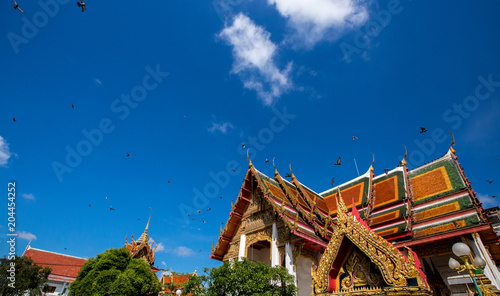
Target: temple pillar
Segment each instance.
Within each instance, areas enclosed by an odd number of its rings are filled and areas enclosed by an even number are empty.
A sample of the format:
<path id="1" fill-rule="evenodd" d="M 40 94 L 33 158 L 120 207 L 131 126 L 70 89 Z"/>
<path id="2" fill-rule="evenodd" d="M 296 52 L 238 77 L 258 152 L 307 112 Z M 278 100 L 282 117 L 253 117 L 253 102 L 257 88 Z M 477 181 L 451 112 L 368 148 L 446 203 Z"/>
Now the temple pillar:
<path id="1" fill-rule="evenodd" d="M 294 283 L 296 287 L 297 285 L 297 280 L 296 271 L 293 262 L 294 258 L 293 257 L 293 249 L 290 243 L 286 243 L 285 248 L 285 266 L 289 274 L 294 276 Z"/>
<path id="2" fill-rule="evenodd" d="M 277 246 L 278 236 L 278 232 L 277 228 L 276 223 L 273 223 L 272 228 L 272 233 L 271 252 L 271 267 L 279 266 L 280 264 L 278 247 Z"/>
<path id="3" fill-rule="evenodd" d="M 238 258 L 239 261 L 242 261 L 245 256 L 246 244 L 246 235 L 244 234 L 243 233 L 240 237 L 239 253 Z"/>
<path id="4" fill-rule="evenodd" d="M 485 260 L 486 264 L 484 271 L 484 275 L 488 277 L 493 285 L 500 290 L 500 273 L 495 264 L 492 260 L 482 241 L 480 237 L 477 233 L 473 233 L 473 237 L 474 247 L 478 250 L 475 250 L 476 256 L 480 256 Z"/>

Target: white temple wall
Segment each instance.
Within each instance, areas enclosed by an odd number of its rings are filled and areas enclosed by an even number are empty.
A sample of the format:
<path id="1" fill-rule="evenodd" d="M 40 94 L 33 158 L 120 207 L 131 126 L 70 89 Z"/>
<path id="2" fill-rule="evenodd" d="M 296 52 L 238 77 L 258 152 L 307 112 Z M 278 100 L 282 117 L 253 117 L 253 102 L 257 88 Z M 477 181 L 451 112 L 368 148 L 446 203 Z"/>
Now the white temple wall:
<path id="1" fill-rule="evenodd" d="M 311 260 L 303 257 L 299 257 L 296 263 L 297 283 L 298 291 L 297 296 L 310 296 L 312 292 L 311 284 L 312 284 L 311 270 L 312 262 Z"/>

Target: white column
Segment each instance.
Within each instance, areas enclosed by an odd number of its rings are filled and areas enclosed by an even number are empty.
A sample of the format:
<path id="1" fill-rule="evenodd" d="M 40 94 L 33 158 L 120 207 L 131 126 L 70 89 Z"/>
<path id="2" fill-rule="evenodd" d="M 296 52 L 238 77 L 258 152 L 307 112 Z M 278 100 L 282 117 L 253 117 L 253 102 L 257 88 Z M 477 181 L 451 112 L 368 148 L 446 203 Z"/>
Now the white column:
<path id="1" fill-rule="evenodd" d="M 293 250 L 292 246 L 288 243 L 286 243 L 285 248 L 285 266 L 289 274 L 294 276 L 295 280 L 295 286 L 297 286 L 297 280 L 296 269 L 293 263 L 294 258 L 293 257 Z"/>
<path id="2" fill-rule="evenodd" d="M 242 261 L 245 256 L 246 244 L 246 235 L 244 234 L 243 233 L 240 237 L 239 253 L 238 260 L 241 261 Z"/>
<path id="3" fill-rule="evenodd" d="M 498 289 L 500 289 L 500 273 L 494 262 L 493 262 L 488 254 L 488 253 L 479 235 L 473 235 L 474 246 L 478 249 L 474 251 L 476 255 L 481 257 L 485 260 L 486 264 L 485 268 L 484 269 L 484 273 L 491 281 L 494 286 Z"/>
<path id="4" fill-rule="evenodd" d="M 272 230 L 272 234 L 271 253 L 271 257 L 272 255 L 271 262 L 271 267 L 279 266 L 280 264 L 278 246 L 277 248 L 278 234 L 276 223 L 273 223 Z"/>

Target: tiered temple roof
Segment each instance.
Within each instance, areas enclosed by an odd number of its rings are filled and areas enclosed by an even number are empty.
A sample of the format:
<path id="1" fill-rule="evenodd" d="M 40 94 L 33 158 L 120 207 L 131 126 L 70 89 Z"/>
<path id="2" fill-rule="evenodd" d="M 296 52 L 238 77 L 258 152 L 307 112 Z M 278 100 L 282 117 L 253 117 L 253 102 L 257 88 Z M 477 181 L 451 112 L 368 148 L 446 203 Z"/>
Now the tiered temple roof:
<path id="1" fill-rule="evenodd" d="M 478 199 L 457 159 L 454 149 L 450 145 L 450 150 L 442 157 L 416 169 L 409 170 L 404 157 L 397 168 L 375 177 L 373 168 L 374 160 L 366 173 L 350 181 L 322 192 L 318 193 L 302 184 L 290 168 L 291 181 L 286 181 L 276 169 L 273 179 L 257 170 L 249 159 L 249 167 L 235 204 L 232 207 L 228 221 L 222 229 L 217 243 L 212 252 L 211 258 L 223 260 L 228 251 L 229 245 L 240 226 L 243 214 L 252 200 L 252 194 L 257 193 L 261 194 L 273 208 L 274 213 L 280 217 L 293 234 L 303 238 L 311 245 L 318 246 L 321 252 L 327 246 L 337 219 L 337 199 L 339 190 L 348 210 L 352 208 L 353 201 L 361 217 L 372 230 L 398 247 L 411 246 L 415 249 L 422 245 L 447 238 L 451 238 L 470 233 L 478 232 L 487 246 L 494 260 L 500 263 L 500 249 L 498 237 L 493 230 Z"/>
<path id="2" fill-rule="evenodd" d="M 153 266 L 155 261 L 155 250 L 158 245 L 153 248 L 154 240 L 150 245 L 149 240 L 148 230 L 151 217 L 150 215 L 148 222 L 144 231 L 138 240 L 134 240 L 132 233 L 132 240 L 129 244 L 127 237 L 126 239 L 126 243 L 125 245 L 127 249 L 132 257 L 144 260 L 148 262 L 154 272 L 158 272 L 160 270 Z"/>

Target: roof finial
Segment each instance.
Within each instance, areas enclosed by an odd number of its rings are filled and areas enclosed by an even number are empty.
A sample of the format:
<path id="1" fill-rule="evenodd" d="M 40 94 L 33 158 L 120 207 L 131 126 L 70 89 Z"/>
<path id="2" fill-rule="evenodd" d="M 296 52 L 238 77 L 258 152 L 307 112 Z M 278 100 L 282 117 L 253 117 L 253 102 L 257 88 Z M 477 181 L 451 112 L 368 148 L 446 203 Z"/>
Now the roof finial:
<path id="1" fill-rule="evenodd" d="M 452 138 L 452 144 L 451 142 L 449 150 L 454 154 L 455 154 L 455 151 L 452 146 L 456 143 L 455 142 L 454 136 L 450 131 L 449 133 L 451 134 Z"/>
<path id="2" fill-rule="evenodd" d="M 279 174 L 275 165 L 275 161 L 274 163 L 275 158 L 273 158 L 273 166 L 275 170 L 275 177 L 279 175 Z"/>
<path id="3" fill-rule="evenodd" d="M 247 157 L 249 161 L 249 168 L 253 167 L 253 165 L 249 156 L 249 149 L 247 149 Z"/>
<path id="4" fill-rule="evenodd" d="M 147 225 L 145 229 L 144 233 L 147 233 L 148 230 L 151 217 L 151 214 L 150 217 L 149 217 Z"/>
<path id="5" fill-rule="evenodd" d="M 212 254 L 214 251 L 214 242 L 212 242 Z"/>
<path id="6" fill-rule="evenodd" d="M 293 180 L 294 176 L 291 166 L 291 163 L 290 162 L 289 167 L 292 177 Z"/>
<path id="7" fill-rule="evenodd" d="M 371 164 L 370 169 L 373 173 L 374 170 L 373 165 L 375 161 L 374 155 L 372 152 L 372 155 L 373 159 Z"/>
<path id="8" fill-rule="evenodd" d="M 404 144 L 403 146 L 405 150 L 405 153 L 403 157 L 402 163 L 405 167 L 407 164 L 407 163 L 405 159 L 407 156 L 407 149 Z"/>

